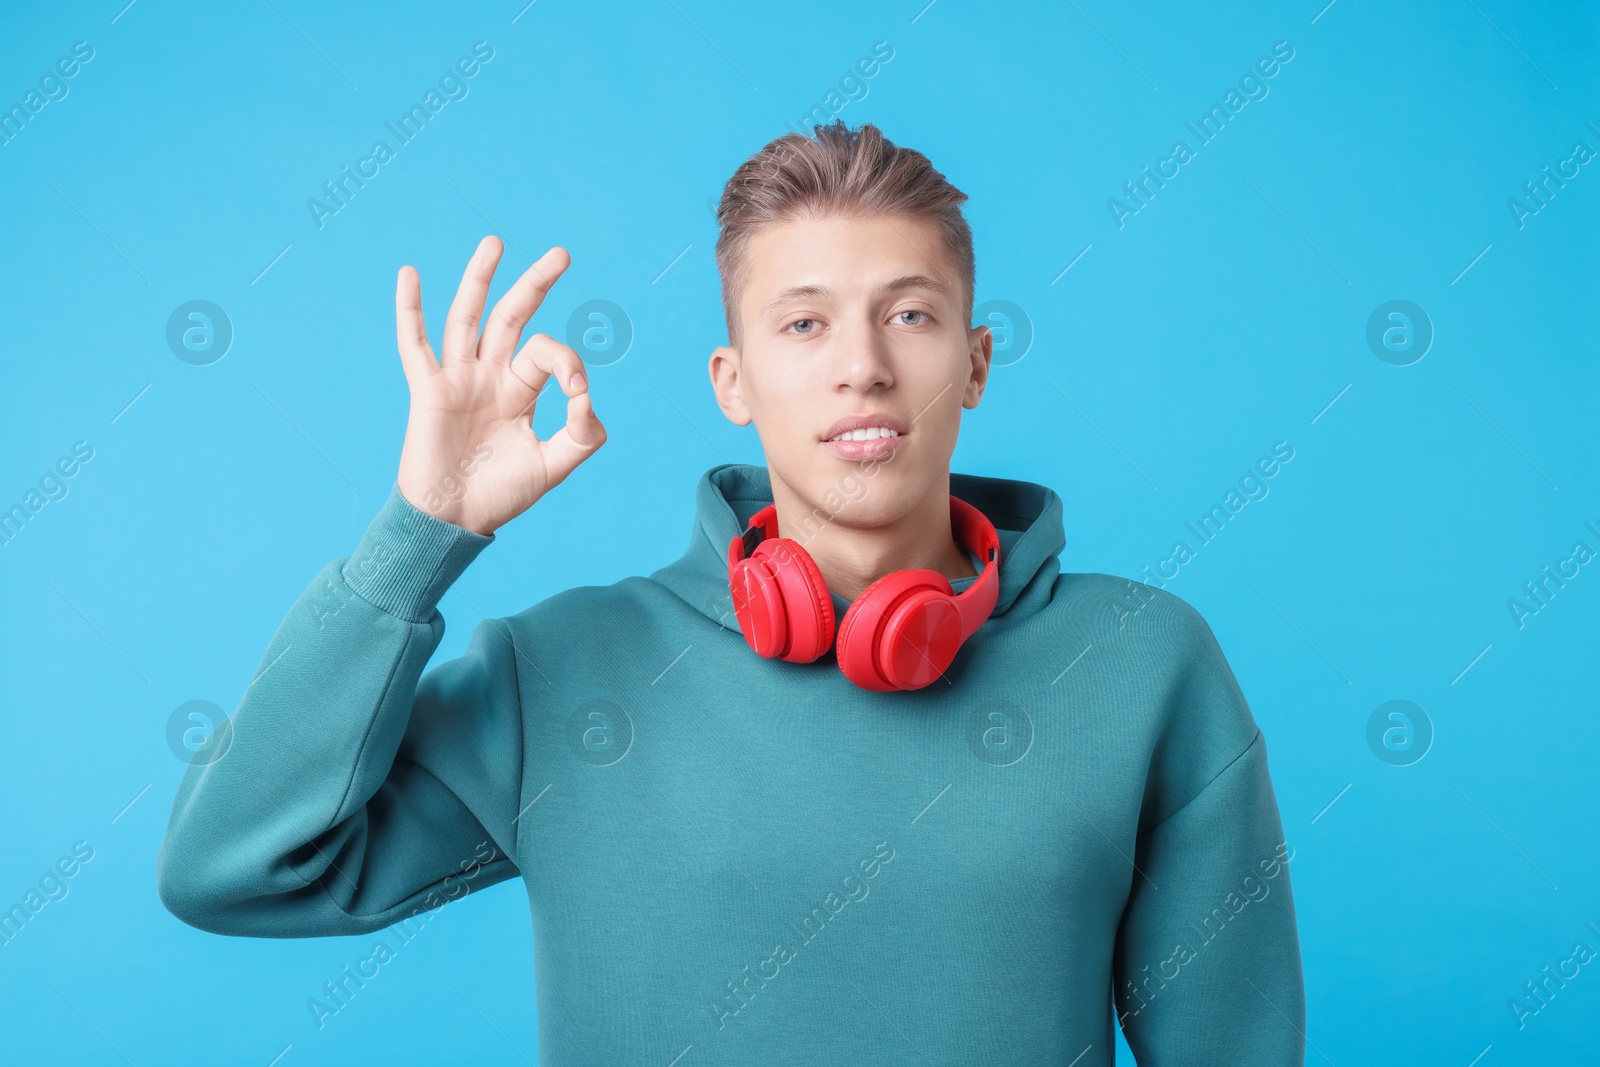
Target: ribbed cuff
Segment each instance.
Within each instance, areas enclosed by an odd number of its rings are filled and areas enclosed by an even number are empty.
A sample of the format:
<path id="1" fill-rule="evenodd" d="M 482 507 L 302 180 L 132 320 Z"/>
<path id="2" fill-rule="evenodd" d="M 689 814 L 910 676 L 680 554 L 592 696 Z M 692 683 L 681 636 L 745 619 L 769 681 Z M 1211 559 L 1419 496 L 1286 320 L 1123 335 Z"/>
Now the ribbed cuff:
<path id="1" fill-rule="evenodd" d="M 430 618 L 439 600 L 477 555 L 494 540 L 493 535 L 484 536 L 431 515 L 414 506 L 402 495 L 396 482 L 387 501 L 369 525 L 353 555 L 342 566 L 343 579 L 363 598 L 388 613 L 409 621 L 420 622 Z"/>

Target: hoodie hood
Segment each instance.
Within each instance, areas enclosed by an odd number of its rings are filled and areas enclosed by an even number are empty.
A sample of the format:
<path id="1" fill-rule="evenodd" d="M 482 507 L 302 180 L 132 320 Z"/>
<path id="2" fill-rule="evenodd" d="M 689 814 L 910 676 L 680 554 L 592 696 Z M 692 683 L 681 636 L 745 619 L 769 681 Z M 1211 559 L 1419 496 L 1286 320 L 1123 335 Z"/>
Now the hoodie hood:
<path id="1" fill-rule="evenodd" d="M 1048 601 L 1060 567 L 1058 555 L 1065 543 L 1061 500 L 1053 490 L 1037 483 L 951 472 L 950 494 L 978 508 L 994 524 L 1000 540 L 1000 592 L 991 618 L 1021 618 L 1040 610 Z M 727 553 L 730 541 L 744 531 L 752 514 L 773 502 L 769 472 L 765 466 L 730 463 L 711 468 L 700 477 L 696 489 L 696 514 L 687 550 L 677 561 L 652 573 L 650 578 L 720 625 L 739 631 L 729 584 Z M 841 617 L 850 602 L 834 593 L 836 618 Z M 962 593 L 976 577 L 953 580 L 952 591 Z"/>

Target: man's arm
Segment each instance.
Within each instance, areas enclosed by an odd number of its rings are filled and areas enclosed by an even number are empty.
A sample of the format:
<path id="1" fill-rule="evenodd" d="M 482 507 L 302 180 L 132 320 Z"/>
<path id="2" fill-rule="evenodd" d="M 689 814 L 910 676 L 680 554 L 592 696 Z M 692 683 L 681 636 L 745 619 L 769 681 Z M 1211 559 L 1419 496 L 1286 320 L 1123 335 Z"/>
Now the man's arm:
<path id="1" fill-rule="evenodd" d="M 571 259 L 560 246 L 550 249 L 513 284 L 478 330 L 502 244 L 487 236 L 468 263 L 445 324 L 440 361 L 427 340 L 417 272 L 402 266 L 396 285 L 396 343 L 411 398 L 396 487 L 352 556 L 326 566 L 282 623 L 233 717 L 196 753 L 179 786 L 158 863 L 158 888 L 165 906 L 192 925 L 215 932 L 261 936 L 356 934 L 376 929 L 514 875 L 523 747 L 515 652 L 505 625 L 486 620 L 474 633 L 466 655 L 422 675 L 444 632 L 436 602 L 500 527 L 531 506 L 606 442 L 577 352 L 540 333 L 518 352 L 522 330 Z M 552 375 L 567 398 L 567 424 L 543 441 L 532 430 L 533 407 Z"/>
<path id="2" fill-rule="evenodd" d="M 366 933 L 513 876 L 522 757 L 521 724 L 514 651 L 502 623 L 487 620 L 476 629 L 466 654 L 422 675 L 445 630 L 435 605 L 450 584 L 491 540 L 413 508 L 396 488 L 349 559 L 330 562 L 296 601 L 275 635 L 237 711 L 195 755 L 179 786 L 158 862 L 158 891 L 169 910 L 189 924 L 217 933 L 277 937 Z"/>
<path id="3" fill-rule="evenodd" d="M 1174 701 L 1174 725 L 1162 747 L 1169 778 L 1184 782 L 1163 792 L 1161 803 L 1179 805 L 1139 832 L 1132 889 L 1119 931 L 1114 958 L 1114 1002 L 1123 1033 L 1140 1067 L 1300 1067 L 1304 1061 L 1304 990 L 1289 870 L 1294 851 L 1285 839 L 1268 770 L 1266 743 L 1208 626 L 1182 602 L 1179 611 L 1189 618 L 1190 655 Z"/>

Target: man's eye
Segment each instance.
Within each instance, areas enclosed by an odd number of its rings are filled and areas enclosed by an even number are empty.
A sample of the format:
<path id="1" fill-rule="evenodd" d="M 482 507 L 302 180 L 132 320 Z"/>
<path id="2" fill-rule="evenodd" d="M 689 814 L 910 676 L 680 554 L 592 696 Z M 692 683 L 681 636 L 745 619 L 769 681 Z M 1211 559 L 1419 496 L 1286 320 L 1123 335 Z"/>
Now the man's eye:
<path id="1" fill-rule="evenodd" d="M 922 318 L 915 322 L 903 322 L 902 324 L 911 326 L 920 325 L 927 319 L 927 313 L 919 310 L 912 309 L 897 313 L 898 316 L 909 315 L 921 316 Z"/>
<path id="2" fill-rule="evenodd" d="M 815 331 L 801 327 L 810 325 L 814 325 L 816 320 L 802 319 L 790 324 L 790 328 L 801 334 Z"/>

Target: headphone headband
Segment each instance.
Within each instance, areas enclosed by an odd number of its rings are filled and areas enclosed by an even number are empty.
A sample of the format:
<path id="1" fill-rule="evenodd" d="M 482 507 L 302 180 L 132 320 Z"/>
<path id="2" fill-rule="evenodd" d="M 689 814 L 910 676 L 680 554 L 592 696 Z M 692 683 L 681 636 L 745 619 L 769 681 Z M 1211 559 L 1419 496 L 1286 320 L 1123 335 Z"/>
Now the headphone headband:
<path id="1" fill-rule="evenodd" d="M 999 537 L 994 526 L 980 510 L 951 495 L 952 527 L 959 542 L 985 563 L 975 582 L 954 599 L 962 624 L 962 639 L 969 637 L 989 618 L 998 600 L 999 586 Z"/>

